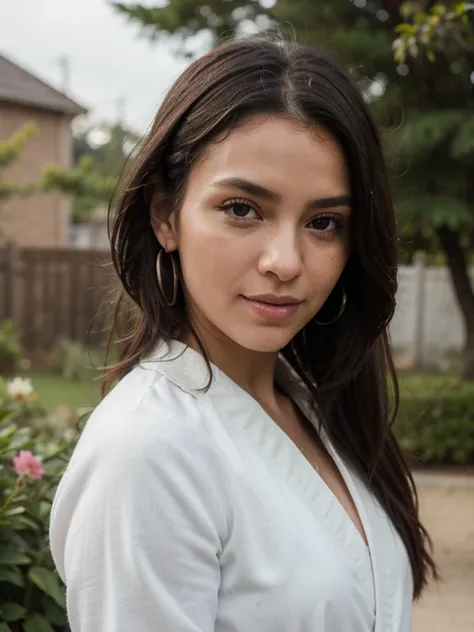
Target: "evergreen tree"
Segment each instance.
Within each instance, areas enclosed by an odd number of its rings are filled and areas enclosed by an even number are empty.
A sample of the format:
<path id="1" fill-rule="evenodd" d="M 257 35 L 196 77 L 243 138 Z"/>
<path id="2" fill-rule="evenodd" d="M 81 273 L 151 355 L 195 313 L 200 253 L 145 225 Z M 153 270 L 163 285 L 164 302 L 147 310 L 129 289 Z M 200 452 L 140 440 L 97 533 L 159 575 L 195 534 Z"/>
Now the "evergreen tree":
<path id="1" fill-rule="evenodd" d="M 194 34 L 208 32 L 210 41 L 247 30 L 249 25 L 259 28 L 274 24 L 291 37 L 294 30 L 299 41 L 309 42 L 335 53 L 347 63 L 362 80 L 361 84 L 373 104 L 375 115 L 387 131 L 387 143 L 397 162 L 396 195 L 402 239 L 422 244 L 437 243 L 442 250 L 450 270 L 457 299 L 463 315 L 466 336 L 463 377 L 474 380 L 474 293 L 468 270 L 474 231 L 474 7 L 468 2 L 377 0 L 278 0 L 269 8 L 270 2 L 251 0 L 169 0 L 166 6 L 153 8 L 137 4 L 114 3 L 118 10 L 143 27 L 153 37 L 172 34 L 185 44 Z"/>
<path id="2" fill-rule="evenodd" d="M 40 184 L 42 191 L 60 192 L 72 198 L 72 221 L 76 223 L 87 221 L 100 206 L 106 206 L 114 192 L 117 182 L 115 177 L 106 177 L 99 173 L 91 155 L 83 155 L 74 169 L 64 169 L 54 164 L 48 164 L 44 168 Z"/>
<path id="3" fill-rule="evenodd" d="M 9 167 L 18 159 L 32 137 L 37 131 L 36 126 L 31 123 L 27 123 L 9 138 L 5 140 L 0 140 L 0 202 L 4 201 L 8 198 L 14 195 L 24 195 L 32 192 L 34 185 L 23 185 L 9 181 L 2 177 L 2 172 Z"/>
<path id="4" fill-rule="evenodd" d="M 118 123 L 111 125 L 104 123 L 89 126 L 83 130 L 74 138 L 74 168 L 70 170 L 61 169 L 56 165 L 47 165 L 44 170 L 41 182 L 42 189 L 48 191 L 60 191 L 72 197 L 72 221 L 77 223 L 87 221 L 98 208 L 106 206 L 113 194 L 129 154 L 140 140 L 140 136 Z M 101 132 L 105 139 L 100 145 L 95 145 L 90 142 L 89 138 L 93 132 Z"/>

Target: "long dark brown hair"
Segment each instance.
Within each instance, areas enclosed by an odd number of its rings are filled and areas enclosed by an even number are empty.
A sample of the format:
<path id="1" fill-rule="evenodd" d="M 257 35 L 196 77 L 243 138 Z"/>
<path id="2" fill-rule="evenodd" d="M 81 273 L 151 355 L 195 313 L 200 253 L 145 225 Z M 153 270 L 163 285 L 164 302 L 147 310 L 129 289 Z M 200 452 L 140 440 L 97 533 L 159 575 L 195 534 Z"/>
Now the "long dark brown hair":
<path id="1" fill-rule="evenodd" d="M 311 392 L 322 423 L 336 449 L 351 462 L 385 510 L 403 540 L 409 556 L 414 579 L 414 597 L 420 596 L 430 574 L 437 578 L 436 568 L 429 551 L 429 538 L 419 520 L 417 497 L 413 478 L 391 428 L 398 407 L 398 388 L 386 329 L 394 313 L 397 284 L 397 237 L 390 186 L 378 132 L 358 87 L 345 68 L 336 61 L 310 47 L 251 37 L 222 44 L 192 63 L 175 82 L 162 103 L 151 128 L 134 157 L 115 201 L 111 240 L 113 262 L 129 303 L 134 306 L 120 349 L 120 361 L 105 374 L 108 385 L 125 374 L 152 351 L 161 338 L 185 339 L 191 328 L 182 296 L 175 307 L 169 307 L 156 282 L 156 260 L 160 247 L 150 224 L 150 189 L 161 192 L 172 208 L 178 211 L 191 167 L 211 142 L 250 115 L 261 113 L 283 114 L 304 123 L 322 125 L 334 136 L 344 153 L 349 170 L 353 203 L 353 250 L 339 282 L 318 316 L 319 321 L 329 320 L 340 301 L 342 287 L 347 294 L 347 306 L 341 318 L 331 326 L 321 327 L 313 318 L 282 352 Z"/>

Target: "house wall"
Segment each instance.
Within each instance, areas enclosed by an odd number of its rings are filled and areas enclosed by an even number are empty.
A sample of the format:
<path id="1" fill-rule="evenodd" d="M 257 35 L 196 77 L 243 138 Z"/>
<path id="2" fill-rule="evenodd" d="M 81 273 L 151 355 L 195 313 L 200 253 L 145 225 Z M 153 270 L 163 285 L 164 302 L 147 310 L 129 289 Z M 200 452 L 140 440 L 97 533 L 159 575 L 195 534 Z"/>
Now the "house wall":
<path id="1" fill-rule="evenodd" d="M 0 102 L 0 139 L 4 140 L 8 138 L 25 124 L 30 121 L 36 124 L 38 130 L 18 160 L 10 167 L 2 172 L 2 178 L 19 183 L 28 183 L 34 181 L 40 176 L 43 165 L 47 163 L 55 163 L 67 169 L 72 166 L 72 134 L 70 126 L 71 117 L 67 115 L 35 108 Z M 69 241 L 69 229 L 70 201 L 64 196 L 57 194 L 36 194 L 25 197 L 15 196 L 0 204 L 0 240 L 13 239 L 21 246 L 60 247 L 67 245 Z"/>

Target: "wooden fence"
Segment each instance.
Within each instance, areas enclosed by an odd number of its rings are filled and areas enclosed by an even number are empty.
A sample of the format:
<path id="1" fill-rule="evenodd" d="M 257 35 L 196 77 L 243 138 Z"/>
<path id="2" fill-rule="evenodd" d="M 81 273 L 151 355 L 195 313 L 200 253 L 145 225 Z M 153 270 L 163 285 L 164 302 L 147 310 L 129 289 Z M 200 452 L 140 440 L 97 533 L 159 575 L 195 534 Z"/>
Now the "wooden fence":
<path id="1" fill-rule="evenodd" d="M 88 250 L 19 248 L 10 241 L 0 251 L 0 320 L 13 319 L 19 328 L 25 348 L 28 353 L 50 349 L 57 339 L 63 337 L 93 347 L 103 341 L 110 327 L 112 313 L 111 304 L 116 294 L 117 283 L 110 256 L 102 251 Z"/>

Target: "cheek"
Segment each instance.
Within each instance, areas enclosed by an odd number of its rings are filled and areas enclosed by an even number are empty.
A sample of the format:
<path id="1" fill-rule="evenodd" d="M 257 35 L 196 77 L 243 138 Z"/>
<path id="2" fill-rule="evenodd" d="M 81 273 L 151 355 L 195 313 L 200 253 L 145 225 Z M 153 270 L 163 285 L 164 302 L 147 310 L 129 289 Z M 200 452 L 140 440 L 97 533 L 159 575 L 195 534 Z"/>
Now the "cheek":
<path id="1" fill-rule="evenodd" d="M 194 296 L 197 290 L 204 296 L 208 297 L 214 294 L 224 296 L 223 288 L 229 289 L 238 282 L 249 263 L 248 252 L 239 245 L 239 240 L 230 236 L 226 227 L 221 225 L 218 218 L 201 219 L 197 216 L 190 221 L 181 223 L 182 227 L 179 232 L 178 245 L 183 273 L 185 283 L 194 300 L 199 300 L 198 295 Z"/>
<path id="2" fill-rule="evenodd" d="M 348 258 L 348 248 L 342 241 L 327 249 L 322 249 L 315 253 L 309 258 L 307 268 L 309 273 L 309 277 L 317 294 L 321 292 L 328 295 L 336 284 L 344 269 Z"/>

